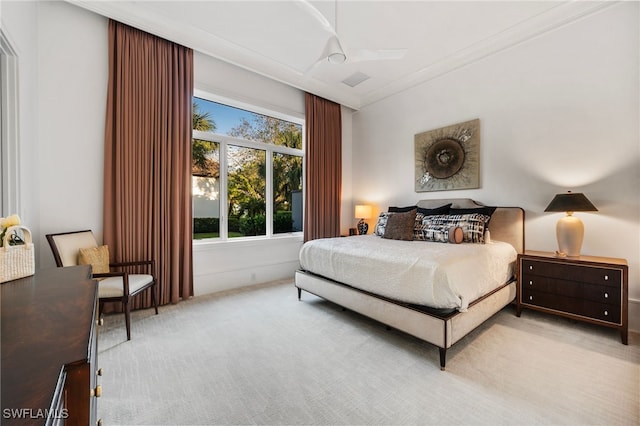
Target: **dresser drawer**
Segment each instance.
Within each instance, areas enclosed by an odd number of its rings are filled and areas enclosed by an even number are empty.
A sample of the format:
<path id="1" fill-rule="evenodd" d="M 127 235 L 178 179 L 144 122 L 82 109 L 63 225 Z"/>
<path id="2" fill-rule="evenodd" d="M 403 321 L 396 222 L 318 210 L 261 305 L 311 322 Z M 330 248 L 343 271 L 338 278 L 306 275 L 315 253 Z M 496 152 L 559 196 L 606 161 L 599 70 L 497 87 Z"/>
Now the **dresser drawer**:
<path id="1" fill-rule="evenodd" d="M 536 306 L 562 312 L 599 320 L 615 324 L 621 324 L 621 311 L 620 302 L 614 303 L 599 303 L 584 299 L 578 299 L 572 297 L 532 290 L 525 287 L 522 290 L 521 303 L 527 305 Z"/>
<path id="2" fill-rule="evenodd" d="M 613 286 L 598 285 L 574 281 L 566 279 L 560 279 L 523 273 L 522 278 L 522 287 L 537 291 L 603 303 L 616 304 L 621 302 L 621 285 Z"/>
<path id="3" fill-rule="evenodd" d="M 524 258 L 521 264 L 521 273 L 527 275 L 546 276 L 544 277 L 570 279 L 576 281 L 607 286 L 620 286 L 622 279 L 622 270 L 618 269 L 584 265 L 585 264 L 573 264 L 542 260 L 528 259 Z"/>

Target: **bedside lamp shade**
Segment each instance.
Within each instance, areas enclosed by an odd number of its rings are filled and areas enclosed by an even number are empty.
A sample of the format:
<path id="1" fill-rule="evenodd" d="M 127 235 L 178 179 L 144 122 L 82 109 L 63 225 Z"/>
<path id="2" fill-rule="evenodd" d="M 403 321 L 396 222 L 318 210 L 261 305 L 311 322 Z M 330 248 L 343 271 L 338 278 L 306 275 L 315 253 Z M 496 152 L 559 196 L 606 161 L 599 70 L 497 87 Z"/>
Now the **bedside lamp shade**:
<path id="1" fill-rule="evenodd" d="M 368 225 L 364 220 L 371 218 L 372 214 L 372 207 L 369 205 L 355 205 L 355 217 L 360 219 L 357 226 L 359 234 L 363 235 L 367 234 L 368 230 Z"/>
<path id="2" fill-rule="evenodd" d="M 566 216 L 558 220 L 556 227 L 556 235 L 559 249 L 558 254 L 562 256 L 576 257 L 580 256 L 580 250 L 582 245 L 584 234 L 584 226 L 581 220 L 573 215 L 573 212 L 580 211 L 597 211 L 597 208 L 581 193 L 572 193 L 570 191 L 564 194 L 557 194 L 549 204 L 544 212 L 567 212 Z"/>

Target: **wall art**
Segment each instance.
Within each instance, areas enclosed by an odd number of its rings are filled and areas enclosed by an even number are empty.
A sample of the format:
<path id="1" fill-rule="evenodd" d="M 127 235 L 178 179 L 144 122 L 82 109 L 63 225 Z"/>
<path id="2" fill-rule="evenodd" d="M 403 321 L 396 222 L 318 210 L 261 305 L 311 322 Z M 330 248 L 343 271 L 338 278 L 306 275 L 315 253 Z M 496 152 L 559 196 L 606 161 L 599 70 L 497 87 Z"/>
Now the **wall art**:
<path id="1" fill-rule="evenodd" d="M 480 119 L 473 120 L 416 134 L 414 139 L 415 149 L 415 192 L 422 192 L 479 188 L 479 158 L 480 136 Z"/>

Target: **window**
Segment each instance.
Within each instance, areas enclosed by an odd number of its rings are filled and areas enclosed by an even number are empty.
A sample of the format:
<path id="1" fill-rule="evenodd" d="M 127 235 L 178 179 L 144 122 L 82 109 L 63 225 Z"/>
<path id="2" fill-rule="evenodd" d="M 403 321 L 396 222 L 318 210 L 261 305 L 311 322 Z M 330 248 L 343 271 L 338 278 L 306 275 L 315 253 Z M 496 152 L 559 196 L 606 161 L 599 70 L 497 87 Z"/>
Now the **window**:
<path id="1" fill-rule="evenodd" d="M 303 218 L 302 214 L 303 160 L 302 120 L 289 117 L 284 118 L 254 112 L 213 101 L 202 95 L 193 99 L 193 128 L 192 181 L 194 233 L 193 238 L 197 240 L 216 238 L 223 240 L 245 237 L 265 237 L 302 231 Z"/>

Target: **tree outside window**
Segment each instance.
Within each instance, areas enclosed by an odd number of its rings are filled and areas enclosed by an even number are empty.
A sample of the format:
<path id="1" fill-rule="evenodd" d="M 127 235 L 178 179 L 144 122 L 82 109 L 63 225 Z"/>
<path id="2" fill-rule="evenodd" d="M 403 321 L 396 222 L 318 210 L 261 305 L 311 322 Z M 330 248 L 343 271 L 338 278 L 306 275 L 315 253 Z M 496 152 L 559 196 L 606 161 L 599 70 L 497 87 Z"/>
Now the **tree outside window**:
<path id="1" fill-rule="evenodd" d="M 229 238 L 261 236 L 302 231 L 302 126 L 288 121 L 231 107 L 200 98 L 194 98 L 193 111 L 193 183 L 194 239 L 219 238 L 222 234 Z M 225 197 L 226 220 L 222 220 L 220 197 Z"/>

